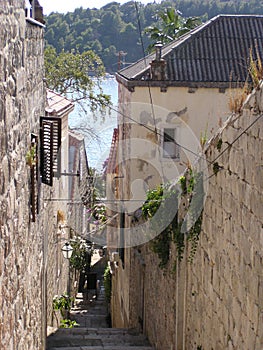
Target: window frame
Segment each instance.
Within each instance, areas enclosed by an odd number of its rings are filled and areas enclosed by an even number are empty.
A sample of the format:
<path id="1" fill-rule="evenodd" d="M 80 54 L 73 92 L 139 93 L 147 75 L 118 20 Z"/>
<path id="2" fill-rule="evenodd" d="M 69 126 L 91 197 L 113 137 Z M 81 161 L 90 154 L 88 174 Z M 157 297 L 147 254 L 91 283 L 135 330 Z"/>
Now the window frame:
<path id="1" fill-rule="evenodd" d="M 176 160 L 180 160 L 180 155 L 179 136 L 179 126 L 177 125 L 166 125 L 162 127 L 162 144 L 161 142 L 162 150 L 162 158 L 167 160 L 171 159 Z M 165 146 L 165 144 L 169 144 L 170 143 L 174 144 L 174 152 L 172 155 L 167 149 Z M 174 135 L 173 136 L 169 136 L 169 134 L 164 132 L 166 131 L 164 130 L 172 130 L 174 131 Z M 169 140 L 169 138 L 172 140 L 165 141 L 166 134 L 167 135 Z"/>

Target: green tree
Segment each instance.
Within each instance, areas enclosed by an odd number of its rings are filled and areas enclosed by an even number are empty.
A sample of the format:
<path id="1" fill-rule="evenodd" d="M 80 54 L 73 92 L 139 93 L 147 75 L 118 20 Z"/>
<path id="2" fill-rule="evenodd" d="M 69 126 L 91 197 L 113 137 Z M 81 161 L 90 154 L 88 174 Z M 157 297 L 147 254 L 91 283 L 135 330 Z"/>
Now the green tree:
<path id="1" fill-rule="evenodd" d="M 117 62 L 117 51 L 115 46 L 114 45 L 110 45 L 110 46 L 103 50 L 103 51 L 101 55 L 103 61 L 105 65 L 106 66 L 108 67 L 110 71 L 114 71 L 115 68 L 115 71 L 117 66 L 115 65 Z"/>
<path id="2" fill-rule="evenodd" d="M 100 83 L 100 78 L 103 78 L 105 74 L 104 66 L 100 58 L 92 51 L 86 51 L 82 53 L 72 51 L 68 52 L 61 51 L 58 55 L 54 47 L 48 46 L 45 50 L 45 75 L 47 87 L 72 100 L 81 104 L 83 101 L 87 101 L 92 111 L 99 109 L 101 112 L 105 112 L 106 107 L 110 105 L 110 96 L 103 93 Z"/>
<path id="3" fill-rule="evenodd" d="M 142 43 L 145 48 L 150 44 L 150 39 L 145 33 L 144 29 L 150 26 L 157 28 L 157 34 L 153 42 L 160 40 L 160 33 L 162 29 L 162 19 L 155 14 L 161 12 L 166 13 L 166 9 L 175 7 L 177 10 L 178 20 L 187 21 L 186 25 L 179 23 L 182 27 L 188 27 L 192 17 L 201 17 L 203 22 L 209 19 L 214 15 L 232 13 L 241 14 L 257 14 L 261 15 L 263 12 L 263 2 L 256 0 L 215 0 L 162 0 L 160 3 L 154 2 L 145 5 L 139 2 L 129 1 L 122 5 L 117 2 L 111 2 L 99 9 L 95 8 L 89 9 L 80 8 L 67 14 L 53 13 L 45 17 L 46 22 L 45 43 L 54 46 L 59 54 L 62 50 L 69 51 L 73 49 L 78 49 L 80 53 L 92 49 L 102 58 L 107 71 L 112 72 L 116 71 L 117 67 L 115 54 L 119 51 L 127 52 L 125 58 L 127 62 L 133 62 L 141 58 L 143 54 Z M 175 32 L 178 37 L 183 32 L 177 28 Z M 142 32 L 142 37 L 140 37 L 139 28 Z M 173 32 L 167 35 L 173 37 Z M 92 45 L 97 40 L 100 42 Z"/>
<path id="4" fill-rule="evenodd" d="M 85 273 L 88 273 L 89 269 L 90 269 L 91 259 L 93 252 L 92 246 L 87 243 L 86 241 L 79 237 L 74 237 L 74 239 L 70 241 L 73 248 L 73 252 L 72 255 L 70 259 L 70 263 L 71 267 L 75 268 L 75 269 Z"/>
<path id="5" fill-rule="evenodd" d="M 159 11 L 156 16 L 157 18 L 157 25 L 146 27 L 145 31 L 153 42 L 148 49 L 152 49 L 156 42 L 160 42 L 164 44 L 169 42 L 177 38 L 186 33 L 197 26 L 201 24 L 201 20 L 199 18 L 195 17 L 184 18 L 179 11 L 178 11 L 173 7 L 169 7 L 163 11 Z"/>

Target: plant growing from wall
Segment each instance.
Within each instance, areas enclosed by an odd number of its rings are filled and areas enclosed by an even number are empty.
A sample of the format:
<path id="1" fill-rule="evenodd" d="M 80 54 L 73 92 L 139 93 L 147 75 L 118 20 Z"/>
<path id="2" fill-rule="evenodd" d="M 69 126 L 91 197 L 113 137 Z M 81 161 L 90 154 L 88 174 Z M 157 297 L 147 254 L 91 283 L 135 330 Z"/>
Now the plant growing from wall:
<path id="1" fill-rule="evenodd" d="M 247 82 L 246 81 L 242 89 L 235 89 L 233 90 L 230 85 L 230 89 L 229 106 L 230 111 L 234 113 L 240 113 L 242 109 L 244 103 L 250 91 L 249 86 Z"/>
<path id="2" fill-rule="evenodd" d="M 202 225 L 202 212 L 201 212 L 198 218 L 195 222 L 194 224 L 189 231 L 187 235 L 187 241 L 190 242 L 190 250 L 188 260 L 191 264 L 192 263 L 196 252 L 199 239 Z"/>
<path id="3" fill-rule="evenodd" d="M 187 240 L 190 246 L 188 261 L 192 263 L 194 256 L 196 252 L 202 226 L 202 218 L 204 198 L 203 178 L 203 174 L 204 173 L 200 172 L 195 174 L 196 175 L 191 174 L 194 179 L 193 184 L 190 204 L 188 212 L 188 221 L 190 224 L 190 228 L 187 232 Z"/>
<path id="4" fill-rule="evenodd" d="M 220 169 L 219 163 L 218 162 L 214 162 L 213 165 L 213 172 L 216 176 L 219 171 Z"/>
<path id="5" fill-rule="evenodd" d="M 179 182 L 181 189 L 183 195 L 187 193 L 187 187 L 186 178 L 184 175 L 180 176 L 179 181 Z"/>
<path id="6" fill-rule="evenodd" d="M 32 144 L 26 154 L 26 164 L 31 167 L 34 167 L 32 166 L 36 165 L 36 144 Z"/>
<path id="7" fill-rule="evenodd" d="M 249 69 L 248 69 L 250 76 L 252 80 L 253 88 L 259 88 L 260 83 L 263 78 L 263 66 L 258 49 L 258 48 L 257 44 L 255 48 L 256 54 L 256 59 L 253 58 L 253 51 L 251 47 L 250 51 L 249 64 Z"/>
<path id="8" fill-rule="evenodd" d="M 161 269 L 165 268 L 169 260 L 170 256 L 170 248 L 171 236 L 170 232 L 163 232 L 160 234 L 155 238 L 151 241 L 151 248 L 153 252 L 157 254 L 160 260 L 159 265 Z"/>
<path id="9" fill-rule="evenodd" d="M 217 143 L 216 147 L 219 152 L 221 151 L 223 140 L 222 142 L 222 138 L 220 138 Z"/>
<path id="10" fill-rule="evenodd" d="M 181 228 L 182 228 L 183 221 L 180 221 L 177 225 L 173 232 L 173 241 L 175 244 L 177 253 L 176 260 L 174 266 L 175 268 L 176 266 L 176 262 L 178 261 L 180 262 L 183 258 L 184 251 L 185 245 L 185 235 Z"/>
<path id="11" fill-rule="evenodd" d="M 180 176 L 179 182 L 181 186 L 182 191 L 181 196 L 183 199 L 186 195 L 188 198 L 189 206 L 185 218 L 180 221 L 175 228 L 173 232 L 173 241 L 175 244 L 177 252 L 177 256 L 175 261 L 174 268 L 176 268 L 176 262 L 180 262 L 183 258 L 186 243 L 187 241 L 190 248 L 189 252 L 188 261 L 192 262 L 197 249 L 202 223 L 202 210 L 199 209 L 203 207 L 204 192 L 203 189 L 203 176 L 201 172 L 195 174 L 190 167 L 184 176 Z"/>
<path id="12" fill-rule="evenodd" d="M 168 183 L 167 183 L 147 192 L 147 197 L 146 201 L 142 207 L 142 214 L 145 219 L 149 219 L 155 217 L 155 220 L 150 221 L 150 229 L 158 232 L 162 227 L 162 232 L 150 242 L 152 251 L 158 255 L 160 261 L 159 266 L 161 269 L 165 268 L 169 260 L 170 256 L 170 244 L 172 240 L 173 232 L 177 223 L 177 218 L 176 214 L 178 206 L 178 191 L 175 187 Z M 167 227 L 166 223 L 170 223 Z"/>
<path id="13" fill-rule="evenodd" d="M 200 137 L 200 141 L 201 149 L 204 150 L 205 145 L 208 139 L 207 132 L 207 127 L 208 127 L 207 125 L 204 133 L 202 132 L 201 131 Z"/>
<path id="14" fill-rule="evenodd" d="M 142 212 L 145 219 L 153 218 L 156 215 L 158 215 L 158 225 L 163 223 L 159 221 L 166 220 L 163 222 L 170 222 L 170 224 L 164 228 L 162 232 L 150 242 L 152 251 L 157 254 L 160 260 L 159 267 L 165 268 L 170 258 L 170 245 L 173 240 L 176 247 L 177 254 L 175 260 L 180 262 L 183 259 L 185 247 L 185 241 L 186 239 L 190 247 L 188 261 L 192 262 L 197 248 L 202 224 L 202 211 L 204 195 L 203 186 L 203 176 L 201 172 L 194 174 L 193 170 L 189 168 L 184 176 L 180 176 L 178 183 L 172 186 L 169 184 L 161 185 L 147 193 L 147 199 L 142 208 Z M 176 213 L 170 208 L 178 208 L 178 202 L 179 192 L 182 198 L 187 197 L 189 204 L 186 218 L 179 221 Z M 154 225 L 150 222 L 151 228 L 155 229 Z M 178 190 L 179 186 L 181 191 Z"/>

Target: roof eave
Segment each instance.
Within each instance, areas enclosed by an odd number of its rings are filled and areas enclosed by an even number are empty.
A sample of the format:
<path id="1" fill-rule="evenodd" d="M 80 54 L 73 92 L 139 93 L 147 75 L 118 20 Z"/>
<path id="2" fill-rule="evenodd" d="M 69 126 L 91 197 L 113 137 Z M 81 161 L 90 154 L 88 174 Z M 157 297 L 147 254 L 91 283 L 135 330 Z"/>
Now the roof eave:
<path id="1" fill-rule="evenodd" d="M 48 116 L 53 116 L 62 117 L 66 115 L 67 115 L 74 110 L 74 104 L 70 104 L 72 105 L 66 106 L 66 107 L 59 110 L 53 109 L 49 107 L 48 106 L 45 110 Z"/>
<path id="2" fill-rule="evenodd" d="M 129 91 L 134 91 L 135 87 L 158 87 L 162 88 L 167 87 L 165 88 L 172 87 L 177 87 L 200 88 L 216 88 L 225 89 L 230 88 L 231 81 L 221 82 L 214 82 L 192 81 L 178 81 L 164 80 L 160 81 L 146 80 L 134 80 L 128 79 L 121 75 L 117 73 L 116 78 L 117 82 L 121 84 L 126 87 Z M 242 87 L 244 83 L 240 82 L 241 83 L 236 83 L 235 86 L 238 87 L 238 86 Z"/>

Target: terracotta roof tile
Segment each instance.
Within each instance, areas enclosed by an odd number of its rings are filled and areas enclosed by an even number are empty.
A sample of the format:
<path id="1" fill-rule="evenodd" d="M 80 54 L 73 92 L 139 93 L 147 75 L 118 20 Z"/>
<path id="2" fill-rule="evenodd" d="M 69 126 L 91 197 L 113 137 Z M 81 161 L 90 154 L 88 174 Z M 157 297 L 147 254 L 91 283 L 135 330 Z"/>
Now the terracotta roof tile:
<path id="1" fill-rule="evenodd" d="M 49 89 L 47 89 L 47 102 L 46 111 L 49 115 L 53 115 L 55 114 L 57 115 L 64 114 L 66 111 L 71 110 L 74 108 L 74 103 L 69 100 L 68 99 Z"/>

